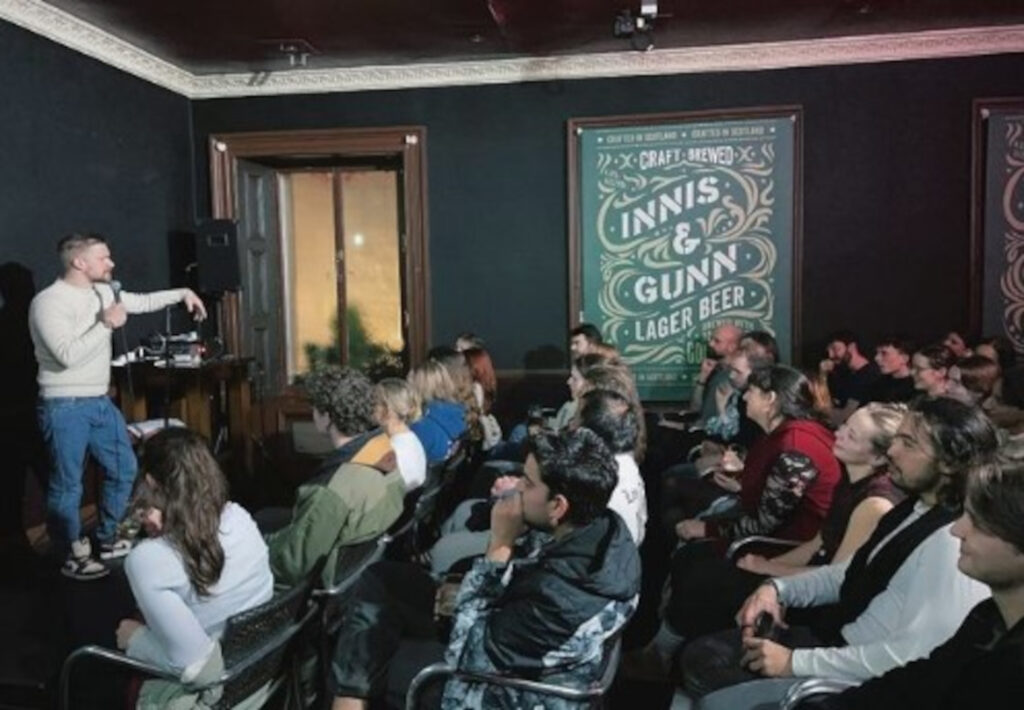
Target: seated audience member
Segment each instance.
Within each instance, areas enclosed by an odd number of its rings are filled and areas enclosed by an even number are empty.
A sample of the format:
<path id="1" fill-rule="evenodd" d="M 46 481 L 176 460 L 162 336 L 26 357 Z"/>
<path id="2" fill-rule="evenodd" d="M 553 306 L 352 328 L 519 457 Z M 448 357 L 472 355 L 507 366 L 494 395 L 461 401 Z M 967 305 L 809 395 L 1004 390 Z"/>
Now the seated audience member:
<path id="1" fill-rule="evenodd" d="M 594 346 L 603 344 L 603 338 L 598 328 L 590 323 L 583 323 L 572 329 L 570 333 L 570 352 L 573 359 L 589 354 Z"/>
<path id="2" fill-rule="evenodd" d="M 1002 336 L 988 336 L 980 339 L 974 350 L 973 354 L 985 357 L 997 363 L 1003 375 L 1015 367 L 1017 357 L 1012 343 L 1006 338 Z M 995 393 L 999 394 L 998 386 Z"/>
<path id="3" fill-rule="evenodd" d="M 827 377 L 816 368 L 802 368 L 801 372 L 808 379 L 813 407 L 817 411 L 822 414 L 826 421 L 832 420 L 833 406 L 832 396 L 829 388 Z"/>
<path id="4" fill-rule="evenodd" d="M 387 434 L 377 428 L 373 410 L 375 399 L 373 386 L 365 375 L 350 368 L 330 365 L 312 370 L 304 379 L 303 386 L 311 405 L 315 428 L 329 437 L 334 449 L 317 468 L 312 478 L 333 474 L 341 464 L 349 462 L 364 464 L 391 471 L 395 465 L 394 454 Z"/>
<path id="5" fill-rule="evenodd" d="M 609 500 L 608 507 L 618 513 L 625 523 L 638 548 L 643 543 L 648 516 L 646 490 L 634 454 L 638 444 L 639 426 L 643 419 L 641 410 L 638 415 L 637 407 L 622 393 L 608 389 L 592 389 L 582 396 L 578 417 L 578 425 L 591 430 L 598 435 L 614 455 L 617 469 L 617 484 Z"/>
<path id="6" fill-rule="evenodd" d="M 964 337 L 959 332 L 954 330 L 948 333 L 942 342 L 953 354 L 956 359 L 961 359 L 973 354 Z"/>
<path id="7" fill-rule="evenodd" d="M 483 436 L 482 443 L 483 450 L 490 450 L 502 440 L 501 427 L 491 411 L 497 396 L 497 379 L 489 353 L 482 348 L 475 347 L 462 351 L 472 378 L 472 389 L 475 402 L 480 412 L 480 424 Z"/>
<path id="8" fill-rule="evenodd" d="M 995 392 L 1000 373 L 998 364 L 986 357 L 978 355 L 972 355 L 959 361 L 956 366 L 960 384 L 964 390 L 967 398 L 978 405 L 989 417 L 995 425 L 1006 430 L 1011 434 L 1018 434 L 1024 431 L 1024 411 L 1004 403 Z"/>
<path id="9" fill-rule="evenodd" d="M 923 347 L 914 353 L 911 360 L 911 373 L 916 391 L 927 397 L 953 396 L 964 399 L 957 382 L 951 378 L 951 369 L 955 363 L 955 359 L 952 353 L 946 346 L 940 344 Z"/>
<path id="10" fill-rule="evenodd" d="M 878 365 L 881 375 L 867 392 L 867 401 L 882 402 L 910 402 L 917 394 L 910 368 L 910 361 L 913 349 L 909 342 L 899 337 L 890 336 L 881 339 L 876 347 L 875 361 Z"/>
<path id="11" fill-rule="evenodd" d="M 838 430 L 832 451 L 843 467 L 843 476 L 835 491 L 832 504 L 818 534 L 800 545 L 772 559 L 749 553 L 733 564 L 705 546 L 690 545 L 673 560 L 670 598 L 664 609 L 664 621 L 656 637 L 636 661 L 654 666 L 650 669 L 660 676 L 667 672 L 670 662 L 686 640 L 732 626 L 735 611 L 766 577 L 793 575 L 819 565 L 846 561 L 869 538 L 881 517 L 904 497 L 889 478 L 885 455 L 906 411 L 904 405 L 871 403 L 856 411 Z"/>
<path id="12" fill-rule="evenodd" d="M 713 331 L 707 347 L 707 356 L 701 363 L 699 372 L 695 380 L 690 402 L 690 411 L 699 414 L 698 422 L 703 423 L 718 413 L 719 389 L 730 390 L 728 374 L 727 358 L 738 349 L 740 340 L 743 334 L 740 328 L 732 324 L 726 323 L 719 326 Z"/>
<path id="13" fill-rule="evenodd" d="M 752 447 L 737 478 L 715 471 L 712 484 L 701 479 L 684 494 L 681 509 L 685 519 L 674 524 L 675 533 L 683 541 L 712 537 L 718 540 L 723 551 L 727 541 L 750 535 L 770 535 L 792 540 L 807 540 L 816 535 L 831 504 L 834 489 L 841 476 L 840 467 L 832 452 L 834 436 L 821 422 L 820 414 L 813 408 L 809 381 L 802 373 L 786 366 L 778 365 L 752 372 L 744 396 L 748 416 L 767 433 Z M 738 496 L 739 506 L 732 514 L 716 519 L 695 519 L 705 508 L 724 492 Z M 666 522 L 670 524 L 680 516 L 669 513 Z"/>
<path id="14" fill-rule="evenodd" d="M 959 710 L 963 708 L 982 708 L 989 710 L 1019 708 L 1024 697 L 1024 468 L 1019 461 L 1005 460 L 975 472 L 968 480 L 964 513 L 949 532 L 961 542 L 957 567 L 966 575 L 988 586 L 993 596 L 977 604 L 951 638 L 926 657 L 890 671 L 855 688 L 798 706 L 806 710 L 853 710 L 866 707 L 875 710 L 901 710 L 908 707 L 923 710 Z"/>
<path id="15" fill-rule="evenodd" d="M 422 486 L 426 479 L 427 471 L 426 455 L 420 440 L 409 428 L 409 424 L 419 419 L 421 415 L 421 404 L 418 393 L 404 380 L 396 378 L 385 378 L 376 385 L 377 402 L 374 417 L 387 434 L 396 457 L 398 470 L 402 477 L 407 492 Z"/>
<path id="16" fill-rule="evenodd" d="M 829 388 L 833 398 L 834 414 L 833 421 L 840 423 L 862 404 L 868 402 L 870 389 L 881 375 L 878 365 L 863 355 L 860 349 L 859 338 L 849 330 L 840 330 L 828 335 L 826 350 L 827 356 L 819 365 L 819 370 L 827 375 Z"/>
<path id="17" fill-rule="evenodd" d="M 334 580 L 334 562 L 338 546 L 361 542 L 381 534 L 396 520 L 402 511 L 405 488 L 388 435 L 375 427 L 376 391 L 366 376 L 352 369 L 333 367 L 311 373 L 306 383 L 318 425 L 326 425 L 336 449 L 318 475 L 299 487 L 293 509 L 286 525 L 267 534 L 271 567 L 278 584 L 293 586 L 303 580 L 322 563 L 322 581 L 329 586 Z"/>
<path id="18" fill-rule="evenodd" d="M 888 452 L 890 474 L 894 483 L 908 493 L 909 497 L 882 518 L 870 537 L 849 560 L 792 576 L 772 578 L 755 589 L 736 616 L 739 629 L 699 638 L 684 649 L 683 664 L 687 690 L 699 696 L 724 686 L 735 686 L 706 696 L 698 707 L 708 710 L 753 708 L 763 702 L 778 702 L 796 677 L 814 676 L 862 681 L 924 656 L 953 633 L 972 607 L 987 594 L 983 586 L 956 570 L 957 542 L 948 531 L 959 514 L 968 475 L 994 459 L 997 443 L 996 429 L 977 408 L 945 397 L 915 401 L 901 425 Z M 770 638 L 754 637 L 755 622 L 763 612 L 773 619 L 777 628 Z M 782 628 L 783 607 L 793 623 Z M 753 681 L 761 675 L 773 680 Z"/>
<path id="19" fill-rule="evenodd" d="M 531 438 L 524 479 L 492 508 L 490 538 L 485 558 L 478 560 L 462 582 L 455 601 L 454 621 L 445 659 L 458 669 L 516 675 L 570 687 L 586 688 L 600 673 L 604 640 L 624 624 L 636 607 L 640 585 L 640 564 L 637 550 L 622 519 L 606 508 L 617 481 L 614 458 L 597 435 L 583 428 L 558 434 L 540 434 Z M 366 708 L 370 699 L 381 697 L 389 685 L 403 693 L 412 672 L 391 666 L 403 639 L 436 640 L 438 633 L 434 615 L 435 582 L 423 569 L 408 563 L 382 562 L 370 568 L 358 581 L 347 606 L 332 667 L 335 710 Z M 443 708 L 570 708 L 576 705 L 523 691 L 449 681 L 445 689 Z M 527 531 L 539 532 L 546 543 L 527 552 L 515 546 Z"/>
<path id="20" fill-rule="evenodd" d="M 742 461 L 736 452 L 747 450 L 764 434 L 764 430 L 746 415 L 746 404 L 743 398 L 751 372 L 757 369 L 770 367 L 774 363 L 770 360 L 761 358 L 741 348 L 729 356 L 729 377 L 733 392 L 726 403 L 722 414 L 710 419 L 705 428 L 706 439 L 701 443 L 699 454 L 695 461 L 673 465 L 663 471 L 661 475 L 664 500 L 676 500 L 674 489 L 677 481 L 711 474 L 717 471 L 721 474 L 725 461 L 725 456 L 729 456 L 729 468 L 735 470 L 742 468 Z"/>
<path id="21" fill-rule="evenodd" d="M 458 401 L 458 393 L 447 368 L 437 361 L 428 359 L 411 370 L 407 380 L 423 401 L 423 412 L 420 419 L 410 424 L 410 428 L 420 440 L 427 456 L 428 464 L 442 462 L 453 453 L 457 443 L 466 430 L 466 407 Z"/>
<path id="22" fill-rule="evenodd" d="M 837 431 L 833 451 L 843 468 L 843 476 L 834 494 L 833 503 L 818 535 L 778 557 L 769 559 L 753 554 L 746 554 L 735 563 L 738 568 L 764 576 L 788 576 L 822 564 L 844 562 L 869 538 L 879 519 L 904 498 L 905 494 L 893 484 L 888 471 L 886 453 L 906 412 L 906 405 L 891 403 L 868 403 L 856 411 Z"/>
<path id="23" fill-rule="evenodd" d="M 461 353 L 471 348 L 484 348 L 485 344 L 484 340 L 475 334 L 467 331 L 459 334 L 456 339 L 454 345 L 454 350 Z"/>
<path id="24" fill-rule="evenodd" d="M 617 393 L 626 400 L 637 422 L 637 432 L 635 444 L 631 449 L 634 460 L 638 462 L 642 462 L 646 453 L 647 439 L 643 408 L 638 393 L 632 373 L 620 360 L 618 365 L 613 361 L 606 363 L 584 368 L 583 372 L 584 380 L 584 387 L 582 395 L 591 390 L 606 390 Z"/>
<path id="25" fill-rule="evenodd" d="M 608 361 L 605 356 L 594 353 L 589 353 L 575 358 L 570 368 L 570 375 L 566 381 L 570 394 L 570 399 L 561 406 L 553 419 L 549 422 L 548 429 L 556 433 L 568 427 L 576 415 L 580 398 L 588 387 L 584 373 L 591 368 L 604 365 Z"/>
<path id="26" fill-rule="evenodd" d="M 131 657 L 178 673 L 182 683 L 201 683 L 217 678 L 225 668 L 218 640 L 229 617 L 270 600 L 273 592 L 273 579 L 268 562 L 268 550 L 251 516 L 240 506 L 228 500 L 228 485 L 204 439 L 188 429 L 170 428 L 157 433 L 146 443 L 141 469 L 143 476 L 132 507 L 149 537 L 137 544 L 125 560 L 125 573 L 145 623 L 124 618 L 117 628 L 117 645 Z M 213 707 L 220 690 L 206 691 L 198 704 L 187 703 L 182 685 L 151 679 L 142 684 L 138 707 Z"/>
<path id="27" fill-rule="evenodd" d="M 483 433 L 480 422 L 481 413 L 473 387 L 473 378 L 466 359 L 465 355 L 445 346 L 431 348 L 428 354 L 428 359 L 438 362 L 444 366 L 447 370 L 454 388 L 455 396 L 454 401 L 462 405 L 464 412 L 465 427 L 468 440 L 472 442 L 483 442 Z"/>
<path id="28" fill-rule="evenodd" d="M 556 433 L 567 428 L 576 416 L 579 398 L 588 386 L 583 373 L 592 367 L 609 364 L 609 359 L 606 353 L 597 351 L 602 347 L 600 343 L 586 345 L 587 353 L 573 358 L 566 383 L 569 389 L 570 398 L 562 404 L 553 417 L 544 417 L 540 414 L 532 414 L 527 422 L 518 424 L 510 431 L 506 441 L 497 445 L 487 453 L 491 462 L 487 466 L 494 466 L 503 471 L 513 470 L 506 462 L 521 462 L 525 456 L 525 443 L 529 435 L 543 429 Z M 586 324 L 582 327 L 593 328 Z M 515 469 L 522 468 L 516 465 Z"/>
<path id="29" fill-rule="evenodd" d="M 765 331 L 752 331 L 744 333 L 739 342 L 739 349 L 743 350 L 756 358 L 767 360 L 772 364 L 779 363 L 781 359 L 777 342 L 775 338 L 769 333 Z"/>
<path id="30" fill-rule="evenodd" d="M 646 489 L 634 455 L 637 445 L 642 412 L 624 395 L 616 390 L 594 388 L 582 394 L 579 413 L 569 428 L 583 427 L 595 432 L 614 455 L 617 468 L 617 484 L 609 501 L 609 507 L 621 516 L 638 547 L 643 542 L 648 518 Z M 487 500 L 471 499 L 462 503 L 442 526 L 442 535 L 430 551 L 431 570 L 438 576 L 450 570 L 458 561 L 485 554 L 488 538 L 487 530 L 469 521 L 479 519 L 481 512 L 478 506 L 487 506 Z M 514 489 L 519 483 L 518 476 L 504 476 L 497 479 L 491 487 L 491 497 L 498 497 L 505 491 Z"/>
<path id="31" fill-rule="evenodd" d="M 974 354 L 989 358 L 999 365 L 1000 375 L 993 389 L 993 393 L 996 397 L 1007 405 L 1020 408 L 1024 406 L 1024 369 L 1017 364 L 1017 355 L 1013 344 L 1005 336 L 987 336 L 980 339 L 974 350 Z"/>

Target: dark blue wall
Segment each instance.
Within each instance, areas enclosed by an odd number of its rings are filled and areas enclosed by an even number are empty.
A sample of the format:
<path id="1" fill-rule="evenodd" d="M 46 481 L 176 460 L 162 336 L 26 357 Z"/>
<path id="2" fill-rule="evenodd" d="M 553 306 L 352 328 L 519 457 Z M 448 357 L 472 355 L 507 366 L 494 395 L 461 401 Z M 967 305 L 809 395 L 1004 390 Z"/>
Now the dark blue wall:
<path id="1" fill-rule="evenodd" d="M 923 340 L 967 321 L 971 102 L 975 97 L 1021 95 L 1022 55 L 773 71 L 205 101 L 192 102 L 1 22 L 0 123 L 6 150 L 0 169 L 1 261 L 16 260 L 30 267 L 42 286 L 56 273 L 53 246 L 58 235 L 76 228 L 109 233 L 125 286 L 148 290 L 168 283 L 167 233 L 192 224 L 194 195 L 200 216 L 209 216 L 206 141 L 210 132 L 419 124 L 427 126 L 433 341 L 448 341 L 458 330 L 471 329 L 485 336 L 501 368 L 522 367 L 527 353 L 547 345 L 563 348 L 567 303 L 565 121 L 575 117 L 800 103 L 805 108 L 803 338 L 812 342 L 837 325 L 853 327 L 870 338 L 897 328 Z M 188 150 L 191 126 L 197 166 L 194 189 Z"/>
<path id="2" fill-rule="evenodd" d="M 546 344 L 563 347 L 567 308 L 565 121 L 577 117 L 799 103 L 805 109 L 803 312 L 804 340 L 812 343 L 837 326 L 849 326 L 872 338 L 896 328 L 922 340 L 967 323 L 971 103 L 973 98 L 1020 94 L 1024 56 L 1010 56 L 708 75 L 635 78 L 345 94 L 201 101 L 194 103 L 195 135 L 200 167 L 200 194 L 205 196 L 205 141 L 210 132 L 420 124 L 428 127 L 429 197 L 434 341 L 447 341 L 462 328 L 477 331 L 487 339 L 501 367 L 522 367 L 525 353 Z"/>
<path id="3" fill-rule="evenodd" d="M 69 231 L 99 231 L 110 238 L 118 276 L 129 290 L 147 290 L 168 286 L 168 232 L 187 227 L 193 222 L 188 100 L 9 24 L 0 21 L 0 133 L 4 152 L 0 167 L 0 262 L 17 261 L 32 270 L 37 289 L 47 286 L 60 271 L 55 248 L 58 238 Z M 131 338 L 154 327 L 159 317 L 132 318 Z"/>

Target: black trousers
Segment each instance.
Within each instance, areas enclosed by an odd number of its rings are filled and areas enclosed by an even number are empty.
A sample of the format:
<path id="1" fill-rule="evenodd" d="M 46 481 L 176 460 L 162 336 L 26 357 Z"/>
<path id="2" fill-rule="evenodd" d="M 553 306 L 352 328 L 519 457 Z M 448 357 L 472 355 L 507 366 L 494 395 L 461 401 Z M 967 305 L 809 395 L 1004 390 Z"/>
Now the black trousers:
<path id="1" fill-rule="evenodd" d="M 439 632 L 433 613 L 436 585 L 434 579 L 417 564 L 384 560 L 366 570 L 354 587 L 344 611 L 339 635 L 332 663 L 331 675 L 334 695 L 361 698 L 382 698 L 389 695 L 389 686 L 396 686 L 401 693 L 419 669 L 410 667 L 420 663 L 424 666 L 441 659 L 445 646 L 439 641 Z M 412 641 L 397 658 L 405 660 L 401 668 L 392 668 L 392 662 L 404 640 Z"/>
<path id="2" fill-rule="evenodd" d="M 681 657 L 681 672 L 687 692 L 694 697 L 700 697 L 719 689 L 762 678 L 759 674 L 747 670 L 740 662 L 744 652 L 740 629 L 734 628 L 708 635 L 695 640 L 686 646 Z M 792 649 L 831 646 L 807 627 L 791 626 L 785 629 L 779 629 L 775 638 L 779 643 Z"/>
<path id="3" fill-rule="evenodd" d="M 740 569 L 719 554 L 715 545 L 700 541 L 684 545 L 672 556 L 670 576 L 671 591 L 663 616 L 673 630 L 690 640 L 714 632 L 735 627 L 734 616 L 749 596 L 767 577 Z"/>

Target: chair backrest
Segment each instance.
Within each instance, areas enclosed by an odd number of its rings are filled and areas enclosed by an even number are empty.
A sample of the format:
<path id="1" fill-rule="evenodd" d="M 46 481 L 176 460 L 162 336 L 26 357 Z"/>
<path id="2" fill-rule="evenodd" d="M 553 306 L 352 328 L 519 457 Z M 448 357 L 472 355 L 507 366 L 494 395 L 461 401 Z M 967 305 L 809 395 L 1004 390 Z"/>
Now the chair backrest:
<path id="1" fill-rule="evenodd" d="M 367 568 L 382 558 L 391 539 L 386 533 L 362 542 L 338 547 L 336 554 L 335 575 L 332 586 L 328 588 L 314 590 L 313 595 L 322 604 L 321 617 L 323 626 L 329 625 L 337 615 L 337 611 L 347 593 Z"/>
<path id="2" fill-rule="evenodd" d="M 222 696 L 217 704 L 217 708 L 230 708 L 242 701 L 269 681 L 281 676 L 286 669 L 287 653 L 291 645 L 290 638 L 281 638 L 289 629 L 300 622 L 308 606 L 309 588 L 306 583 L 278 594 L 266 603 L 234 615 L 228 619 L 221 641 L 221 647 L 226 671 L 231 673 L 232 669 L 243 664 L 255 655 L 266 653 L 263 658 L 244 669 L 225 683 Z"/>

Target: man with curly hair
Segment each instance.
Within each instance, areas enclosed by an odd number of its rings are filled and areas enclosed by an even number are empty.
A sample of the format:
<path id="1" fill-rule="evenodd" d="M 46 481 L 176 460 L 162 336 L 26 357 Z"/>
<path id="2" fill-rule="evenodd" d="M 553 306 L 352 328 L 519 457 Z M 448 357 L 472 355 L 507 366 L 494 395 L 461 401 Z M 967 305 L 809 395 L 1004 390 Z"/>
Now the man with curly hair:
<path id="1" fill-rule="evenodd" d="M 312 405 L 314 424 L 329 436 L 335 448 L 309 481 L 298 489 L 290 520 L 284 527 L 267 535 L 271 568 L 278 583 L 291 586 L 299 583 L 322 564 L 322 581 L 328 585 L 334 581 L 336 551 L 340 546 L 358 543 L 379 536 L 398 518 L 402 510 L 405 490 L 387 434 L 378 428 L 373 415 L 376 401 L 373 385 L 364 374 L 349 368 L 330 366 L 314 370 L 306 377 L 305 387 Z"/>

